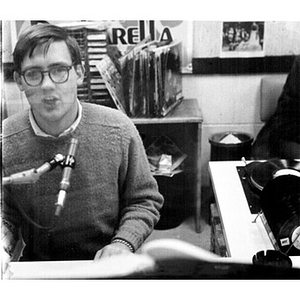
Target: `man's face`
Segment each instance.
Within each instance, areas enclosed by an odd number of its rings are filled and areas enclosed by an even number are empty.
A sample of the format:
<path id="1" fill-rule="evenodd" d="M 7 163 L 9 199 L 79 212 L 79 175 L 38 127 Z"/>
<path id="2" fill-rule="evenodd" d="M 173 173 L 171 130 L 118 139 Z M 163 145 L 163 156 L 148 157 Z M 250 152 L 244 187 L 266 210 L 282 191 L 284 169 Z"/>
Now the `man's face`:
<path id="1" fill-rule="evenodd" d="M 24 91 L 32 110 L 38 124 L 47 124 L 47 126 L 54 126 L 67 127 L 65 129 L 73 123 L 77 113 L 77 107 L 76 103 L 77 95 L 77 86 L 82 83 L 84 74 L 83 70 L 81 66 L 73 66 L 69 72 L 69 77 L 67 81 L 63 83 L 54 83 L 49 76 L 49 74 L 45 73 L 42 83 L 37 86 L 31 86 L 26 83 L 23 77 L 15 73 L 15 79 L 21 91 Z M 72 62 L 70 53 L 66 44 L 64 41 L 60 41 L 51 43 L 46 55 L 44 51 L 44 44 L 35 48 L 31 57 L 27 54 L 24 58 L 21 67 L 21 71 L 23 72 L 29 69 L 37 69 L 45 71 L 54 66 L 71 66 Z"/>

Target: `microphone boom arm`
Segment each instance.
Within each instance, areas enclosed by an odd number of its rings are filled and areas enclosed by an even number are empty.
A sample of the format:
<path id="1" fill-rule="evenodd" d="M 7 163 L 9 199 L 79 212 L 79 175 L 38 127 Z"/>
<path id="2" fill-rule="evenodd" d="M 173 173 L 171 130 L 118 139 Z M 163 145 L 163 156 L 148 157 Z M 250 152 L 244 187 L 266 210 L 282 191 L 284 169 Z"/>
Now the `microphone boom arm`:
<path id="1" fill-rule="evenodd" d="M 2 183 L 3 185 L 14 184 L 14 185 L 19 184 L 31 184 L 35 183 L 39 180 L 40 176 L 49 171 L 50 171 L 56 167 L 57 165 L 62 163 L 64 159 L 64 156 L 60 154 L 57 154 L 54 158 L 49 161 L 44 163 L 43 165 L 38 168 L 34 168 L 21 172 L 13 174 L 9 176 L 3 178 Z"/>

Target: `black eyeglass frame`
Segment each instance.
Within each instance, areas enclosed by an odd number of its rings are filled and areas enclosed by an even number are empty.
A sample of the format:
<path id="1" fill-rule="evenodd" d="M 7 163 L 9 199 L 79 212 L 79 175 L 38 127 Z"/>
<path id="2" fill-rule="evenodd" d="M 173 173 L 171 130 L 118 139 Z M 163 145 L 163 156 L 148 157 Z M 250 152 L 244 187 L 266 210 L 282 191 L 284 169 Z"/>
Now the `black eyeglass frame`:
<path id="1" fill-rule="evenodd" d="M 38 71 L 42 74 L 40 82 L 37 84 L 31 84 L 26 80 L 25 73 L 32 70 L 33 69 L 29 69 L 25 71 L 21 72 L 20 73 L 21 77 L 22 75 L 27 85 L 34 87 L 41 85 L 44 79 L 44 74 L 47 73 L 49 77 L 52 81 L 53 82 L 57 84 L 61 84 L 67 82 L 69 78 L 69 73 L 72 68 L 75 65 L 73 64 L 70 66 L 66 66 L 62 65 L 58 66 L 54 66 L 47 70 L 48 71 L 36 70 Z M 58 82 L 53 80 L 53 79 L 50 72 L 52 72 L 50 71 L 56 68 L 65 68 L 67 71 L 67 75 L 65 80 L 64 81 L 60 81 Z"/>

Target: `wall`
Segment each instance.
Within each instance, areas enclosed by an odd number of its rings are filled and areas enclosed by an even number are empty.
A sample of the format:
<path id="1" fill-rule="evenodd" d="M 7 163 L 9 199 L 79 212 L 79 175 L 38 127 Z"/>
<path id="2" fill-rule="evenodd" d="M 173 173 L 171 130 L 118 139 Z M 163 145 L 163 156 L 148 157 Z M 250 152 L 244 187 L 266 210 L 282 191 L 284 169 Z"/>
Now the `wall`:
<path id="1" fill-rule="evenodd" d="M 203 117 L 202 142 L 202 155 L 201 159 L 202 169 L 202 185 L 209 185 L 208 162 L 210 158 L 210 144 L 208 140 L 211 135 L 218 132 L 227 131 L 238 131 L 247 133 L 251 135 L 255 138 L 263 124 L 260 120 L 260 81 L 263 76 L 276 76 L 276 74 L 262 74 L 258 75 L 237 75 L 233 76 L 221 75 L 183 75 L 183 94 L 185 98 L 197 98 Z"/>
<path id="2" fill-rule="evenodd" d="M 257 74 L 217 75 L 219 74 L 209 75 L 185 74 L 183 77 L 183 94 L 185 98 L 197 98 L 203 115 L 202 150 L 202 185 L 209 185 L 208 162 L 210 158 L 210 144 L 208 140 L 212 134 L 223 131 L 239 131 L 249 133 L 255 138 L 263 124 L 260 120 L 260 81 L 263 76 L 276 76 L 276 74 Z M 300 54 L 300 22 L 270 21 L 265 21 L 264 48 L 265 56 L 288 55 L 296 55 Z M 193 57 L 198 58 L 203 58 L 220 57 L 222 38 L 221 34 L 223 22 L 217 21 L 193 21 Z"/>
<path id="3" fill-rule="evenodd" d="M 300 22 L 284 21 L 266 21 L 264 28 L 264 52 L 266 56 L 287 55 L 291 55 L 300 54 Z M 216 57 L 220 56 L 222 39 L 222 26 L 223 22 L 217 21 L 193 21 L 193 57 Z"/>
<path id="4" fill-rule="evenodd" d="M 5 82 L 3 85 L 2 94 L 3 92 L 3 101 L 5 98 L 5 106 L 7 111 L 6 112 L 8 116 L 9 116 L 22 110 L 26 109 L 30 106 L 29 105 L 24 93 L 20 91 L 15 82 Z"/>

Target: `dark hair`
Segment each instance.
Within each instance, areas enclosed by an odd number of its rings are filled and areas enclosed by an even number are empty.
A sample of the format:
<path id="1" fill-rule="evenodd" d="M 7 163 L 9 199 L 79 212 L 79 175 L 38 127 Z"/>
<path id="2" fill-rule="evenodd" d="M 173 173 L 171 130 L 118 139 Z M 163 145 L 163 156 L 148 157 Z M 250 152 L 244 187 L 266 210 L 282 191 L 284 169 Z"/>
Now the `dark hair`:
<path id="1" fill-rule="evenodd" d="M 65 41 L 66 44 L 70 52 L 72 63 L 76 65 L 82 65 L 80 50 L 79 46 L 77 42 L 73 37 L 68 34 L 66 30 L 60 27 L 50 24 L 38 24 L 29 27 L 24 30 L 20 35 L 15 47 L 13 54 L 14 66 L 16 72 L 21 72 L 21 65 L 24 59 L 27 54 L 31 57 L 34 50 L 37 46 L 45 44 L 45 52 L 46 54 L 51 44 L 56 41 Z"/>

